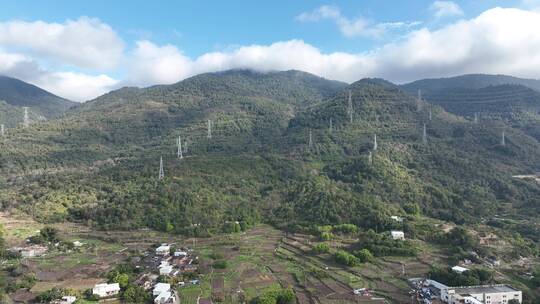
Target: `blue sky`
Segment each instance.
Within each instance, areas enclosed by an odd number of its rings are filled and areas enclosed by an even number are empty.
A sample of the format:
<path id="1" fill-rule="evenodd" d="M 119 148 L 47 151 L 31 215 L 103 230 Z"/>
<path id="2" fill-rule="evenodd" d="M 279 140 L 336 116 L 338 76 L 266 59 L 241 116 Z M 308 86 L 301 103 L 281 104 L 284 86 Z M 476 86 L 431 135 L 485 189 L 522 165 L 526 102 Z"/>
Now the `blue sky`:
<path id="1" fill-rule="evenodd" d="M 325 77 L 351 82 L 364 77 L 380 76 L 396 82 L 403 82 L 425 77 L 438 77 L 470 72 L 509 73 L 519 76 L 537 78 L 536 54 L 527 65 L 519 57 L 538 53 L 536 38 L 540 4 L 534 0 L 499 1 L 491 0 L 465 1 L 407 1 L 391 0 L 339 1 L 97 1 L 19 1 L 0 1 L 0 73 L 25 80 L 72 99 L 83 101 L 123 85 L 147 86 L 159 83 L 172 83 L 199 73 L 234 68 L 250 68 L 261 70 L 301 69 Z M 522 37 L 510 37 L 504 26 L 525 32 Z M 508 44 L 498 38 L 508 35 Z M 525 41 L 527 36 L 534 35 L 533 41 Z M 521 51 L 512 49 L 512 44 L 520 47 Z"/>

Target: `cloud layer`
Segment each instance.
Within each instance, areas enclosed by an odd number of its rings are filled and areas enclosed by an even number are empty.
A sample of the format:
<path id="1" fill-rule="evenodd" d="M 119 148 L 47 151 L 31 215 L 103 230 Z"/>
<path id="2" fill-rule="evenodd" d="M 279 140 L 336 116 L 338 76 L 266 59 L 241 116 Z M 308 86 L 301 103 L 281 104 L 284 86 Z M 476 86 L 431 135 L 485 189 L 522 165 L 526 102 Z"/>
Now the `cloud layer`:
<path id="1" fill-rule="evenodd" d="M 360 37 L 380 38 L 389 31 L 399 29 L 408 28 L 419 25 L 421 22 L 396 22 L 374 23 L 367 19 L 360 17 L 353 19 L 345 18 L 337 6 L 332 6 L 324 5 L 310 12 L 306 12 L 302 13 L 295 18 L 297 21 L 304 22 L 316 22 L 327 19 L 333 21 L 338 27 L 340 31 L 344 36 L 349 38 Z"/>
<path id="2" fill-rule="evenodd" d="M 540 11 L 509 8 L 493 8 L 472 19 L 455 21 L 437 29 L 423 28 L 409 31 L 394 42 L 383 44 L 371 50 L 356 53 L 336 52 L 327 53 L 300 39 L 281 41 L 266 45 L 247 45 L 224 51 L 206 53 L 194 58 L 187 56 L 176 46 L 169 44 L 159 45 L 147 40 L 137 41 L 133 49 L 125 50 L 122 42 L 110 27 L 94 19 L 85 18 L 64 23 L 58 33 L 63 33 L 74 22 L 90 26 L 89 33 L 103 32 L 104 38 L 90 37 L 88 41 L 71 41 L 64 52 L 46 48 L 48 41 L 32 42 L 11 34 L 0 37 L 0 73 L 20 78 L 40 86 L 61 96 L 80 101 L 89 99 L 122 85 L 132 85 L 143 86 L 173 83 L 200 73 L 218 71 L 235 68 L 249 68 L 262 71 L 299 69 L 332 79 L 350 82 L 366 77 L 382 77 L 395 82 L 405 82 L 427 77 L 438 77 L 469 73 L 493 73 L 510 74 L 523 77 L 540 78 L 540 34 L 537 30 L 540 26 Z M 298 18 L 305 20 L 319 20 L 323 18 L 341 18 L 338 10 L 327 9 L 316 11 Z M 37 52 L 50 60 L 62 61 L 64 65 L 57 70 L 37 58 Z M 120 80 L 107 75 L 115 65 L 126 73 Z M 88 46 L 87 58 L 79 58 L 74 50 L 79 46 Z M 97 41 L 111 41 L 111 48 L 104 47 L 101 54 Z M 11 48 L 13 44 L 31 50 L 26 52 Z M 95 72 L 82 72 L 83 66 L 90 66 Z M 60 39 L 53 35 L 52 41 Z M 103 58 L 102 63 L 94 58 Z M 36 23 L 28 23 L 33 27 Z M 48 29 L 56 27 L 44 26 Z M 70 64 L 72 69 L 66 68 Z"/>

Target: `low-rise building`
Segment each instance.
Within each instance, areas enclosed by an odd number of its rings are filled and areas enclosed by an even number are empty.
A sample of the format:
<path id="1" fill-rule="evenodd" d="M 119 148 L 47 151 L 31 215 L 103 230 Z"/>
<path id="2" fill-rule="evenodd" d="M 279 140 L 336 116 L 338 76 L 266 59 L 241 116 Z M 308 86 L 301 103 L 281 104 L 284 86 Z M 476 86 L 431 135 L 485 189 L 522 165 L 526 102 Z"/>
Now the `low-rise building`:
<path id="1" fill-rule="evenodd" d="M 467 271 L 469 271 L 469 269 L 464 267 L 459 266 L 455 265 L 457 266 L 452 267 L 452 271 L 457 273 L 461 274 Z"/>
<path id="2" fill-rule="evenodd" d="M 391 231 L 391 237 L 395 240 L 405 240 L 405 236 L 403 231 Z"/>
<path id="3" fill-rule="evenodd" d="M 96 295 L 101 298 L 111 297 L 117 295 L 120 291 L 120 287 L 118 283 L 106 284 L 108 283 L 102 283 L 100 284 L 96 284 L 92 291 L 93 294 Z"/>
<path id="4" fill-rule="evenodd" d="M 157 304 L 175 304 L 176 302 L 176 298 L 174 294 L 170 291 L 166 291 L 168 292 L 163 292 L 158 295 L 154 300 L 154 303 Z"/>
<path id="5" fill-rule="evenodd" d="M 155 254 L 157 255 L 168 256 L 170 253 L 170 249 L 171 247 L 167 244 L 160 244 L 162 245 L 157 248 L 156 247 Z"/>
<path id="6" fill-rule="evenodd" d="M 170 275 L 173 270 L 173 266 L 168 265 L 166 266 L 161 266 L 159 269 L 159 274 L 162 275 Z"/>
<path id="7" fill-rule="evenodd" d="M 57 300 L 51 302 L 51 304 L 73 304 L 78 299 L 74 296 L 63 296 L 61 299 Z"/>
<path id="8" fill-rule="evenodd" d="M 31 246 L 19 247 L 15 247 L 10 250 L 12 252 L 17 253 L 21 255 L 21 257 L 26 258 L 36 257 L 40 256 L 44 254 L 48 251 L 48 247 L 43 245 L 29 245 Z"/>
<path id="9" fill-rule="evenodd" d="M 157 283 L 154 287 L 153 292 L 153 296 L 157 296 L 161 294 L 161 293 L 168 292 L 171 290 L 171 285 L 167 283 Z"/>
<path id="10" fill-rule="evenodd" d="M 500 284 L 496 285 L 469 286 L 463 287 L 450 287 L 441 290 L 441 300 L 446 303 L 453 304 L 469 303 L 474 304 L 478 304 L 475 300 L 485 304 L 506 304 L 511 300 L 515 299 L 522 303 L 522 292 L 508 285 L 503 285 Z"/>

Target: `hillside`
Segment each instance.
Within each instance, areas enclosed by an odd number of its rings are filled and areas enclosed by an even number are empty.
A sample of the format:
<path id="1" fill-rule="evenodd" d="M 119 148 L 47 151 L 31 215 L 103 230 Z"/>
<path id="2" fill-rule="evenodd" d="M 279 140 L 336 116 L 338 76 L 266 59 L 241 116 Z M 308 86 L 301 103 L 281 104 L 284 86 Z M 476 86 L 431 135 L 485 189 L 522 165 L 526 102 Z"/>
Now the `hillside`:
<path id="1" fill-rule="evenodd" d="M 38 87 L 14 78 L 4 76 L 0 76 L 0 101 L 4 101 L 7 104 L 18 108 L 29 107 L 30 111 L 36 115 L 36 117 L 42 117 L 48 119 L 57 117 L 71 107 L 75 106 L 77 103 L 64 99 L 48 92 Z M 17 123 L 13 121 L 8 121 L 8 125 L 15 126 Z M 20 117 L 20 121 L 22 121 L 22 114 Z M 8 119 L 5 117 L 0 117 L 3 119 Z"/>
<path id="2" fill-rule="evenodd" d="M 540 80 L 519 78 L 505 75 L 473 74 L 464 75 L 446 78 L 424 79 L 415 81 L 401 86 L 405 91 L 415 94 L 420 89 L 425 93 L 430 93 L 437 90 L 450 88 L 471 89 L 478 89 L 490 86 L 505 85 L 521 85 L 535 90 L 540 91 Z"/>
<path id="3" fill-rule="evenodd" d="M 354 113 L 352 125 L 347 114 L 347 90 L 343 85 L 296 71 L 265 74 L 243 71 L 199 75 L 171 86 L 158 86 L 145 89 L 127 88 L 110 93 L 68 113 L 65 118 L 38 124 L 27 130 L 20 129 L 3 143 L 1 169 L 11 190 L 4 193 L 2 199 L 4 206 L 20 207 L 43 221 L 65 220 L 90 221 L 101 227 L 133 227 L 148 226 L 162 229 L 169 222 L 179 233 L 194 223 L 203 222 L 210 231 L 223 220 L 241 217 L 251 221 L 258 221 L 268 212 L 283 212 L 285 201 L 294 203 L 295 188 L 318 184 L 338 196 L 327 202 L 337 212 L 346 206 L 333 205 L 338 201 L 377 213 L 390 206 L 395 213 L 409 204 L 418 204 L 431 216 L 459 222 L 474 222 L 479 217 L 508 213 L 521 213 L 524 207 L 538 209 L 534 196 L 539 187 L 512 180 L 511 175 L 537 170 L 540 157 L 538 142 L 519 131 L 494 121 L 479 126 L 435 106 L 432 121 L 428 121 L 428 104 L 420 103 L 391 83 L 374 79 L 362 80 L 350 86 Z M 316 223 L 347 222 L 354 219 L 344 215 L 318 218 Z M 158 184 L 156 178 L 160 155 L 164 157 L 167 178 Z M 176 160 L 176 139 L 182 135 L 186 159 Z M 380 149 L 373 153 L 373 168 L 366 163 L 376 133 Z M 499 145 L 502 129 L 506 129 L 507 146 Z M 427 124 L 427 145 L 422 144 L 423 123 Z M 212 137 L 208 139 L 207 120 L 212 120 Z M 305 216 L 301 213 L 290 220 L 301 221 Z M 310 206 L 298 205 L 299 210 L 309 210 Z M 310 130 L 312 134 L 312 148 L 308 147 Z M 330 118 L 334 127 L 329 131 Z"/>
<path id="4" fill-rule="evenodd" d="M 443 81 L 432 83 L 426 86 L 426 82 L 420 81 L 404 87 L 412 94 L 419 87 L 422 91 L 422 97 L 431 103 L 442 106 L 447 111 L 466 117 L 472 121 L 476 115 L 477 121 L 496 120 L 503 122 L 511 127 L 520 129 L 540 141 L 540 92 L 524 85 L 511 84 L 489 85 L 485 87 L 469 88 L 460 85 L 460 83 L 449 81 Z M 475 82 L 471 81 L 471 86 L 475 86 Z"/>
<path id="5" fill-rule="evenodd" d="M 275 261 L 290 261 L 310 269 L 307 276 L 321 278 L 322 272 L 337 281 L 354 275 L 372 283 L 377 290 L 398 304 L 408 297 L 405 277 L 393 278 L 402 271 L 402 260 L 419 276 L 425 276 L 432 266 L 446 267 L 471 256 L 470 251 L 478 252 L 478 265 L 493 257 L 503 259 L 508 266 L 497 278 L 524 285 L 526 281 L 514 279 L 513 265 L 525 256 L 535 265 L 540 243 L 540 185 L 534 181 L 515 179 L 511 176 L 540 170 L 540 143 L 521 130 L 496 119 L 476 123 L 458 113 L 447 112 L 443 107 L 418 100 L 395 85 L 381 79 L 364 79 L 347 86 L 297 71 L 262 73 L 239 70 L 199 75 L 172 85 L 117 90 L 68 111 L 61 118 L 35 123 L 28 128 L 13 128 L 0 143 L 0 205 L 3 210 L 26 214 L 41 223 L 52 224 L 71 222 L 92 228 L 93 233 L 106 235 L 115 230 L 135 244 L 130 235 L 151 228 L 172 235 L 207 237 L 225 232 L 244 231 L 261 223 L 271 224 L 277 229 L 301 233 L 307 251 L 298 251 L 296 240 L 279 237 L 281 243 L 267 250 Z M 361 247 L 374 254 L 372 262 L 334 272 L 338 255 L 357 254 Z M 504 245 L 484 246 L 464 230 L 459 230 L 455 241 L 447 228 L 457 225 L 478 234 L 487 232 L 498 236 Z M 402 229 L 410 240 L 399 244 L 387 238 L 388 230 Z M 333 244 L 322 257 L 314 257 L 314 241 Z M 157 178 L 161 156 L 164 163 L 164 179 Z M 537 297 L 533 285 L 526 285 L 529 299 Z M 182 158 L 177 157 L 177 138 L 182 138 Z M 259 243 L 268 236 L 263 232 L 251 239 Z M 407 219 L 398 224 L 391 216 Z M 500 144 L 503 129 L 505 133 L 505 144 Z M 357 233 L 343 234 L 347 229 L 353 229 Z M 388 281 L 397 286 L 388 291 Z M 532 271 L 529 266 L 520 272 Z M 148 238 L 154 244 L 158 239 Z"/>

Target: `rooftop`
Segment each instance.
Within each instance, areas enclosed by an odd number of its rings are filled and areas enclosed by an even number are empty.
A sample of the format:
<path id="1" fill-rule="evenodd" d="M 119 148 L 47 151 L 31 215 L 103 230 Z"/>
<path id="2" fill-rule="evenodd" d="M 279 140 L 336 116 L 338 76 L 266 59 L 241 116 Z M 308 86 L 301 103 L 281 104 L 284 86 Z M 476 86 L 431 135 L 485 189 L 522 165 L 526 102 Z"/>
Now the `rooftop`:
<path id="1" fill-rule="evenodd" d="M 447 288 L 450 290 L 454 290 L 456 293 L 461 294 L 470 294 L 487 293 L 491 293 L 514 292 L 518 292 L 519 290 L 507 285 L 485 285 L 481 286 L 475 286 L 455 287 L 451 287 Z"/>

